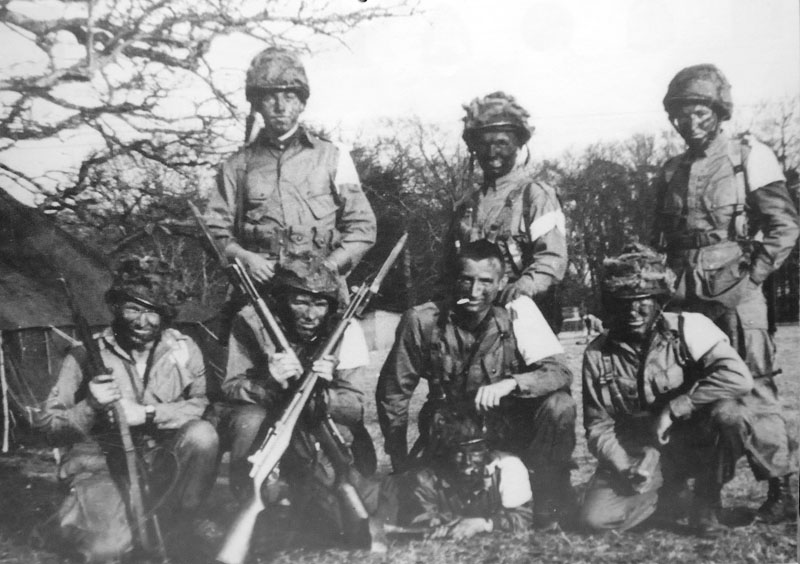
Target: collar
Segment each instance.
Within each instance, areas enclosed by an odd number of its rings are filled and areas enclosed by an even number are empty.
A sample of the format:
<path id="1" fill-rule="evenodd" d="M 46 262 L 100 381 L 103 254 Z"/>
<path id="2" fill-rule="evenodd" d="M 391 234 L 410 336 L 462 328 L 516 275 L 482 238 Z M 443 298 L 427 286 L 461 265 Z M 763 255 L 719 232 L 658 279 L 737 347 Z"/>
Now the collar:
<path id="1" fill-rule="evenodd" d="M 284 150 L 290 146 L 296 141 L 308 147 L 315 147 L 318 141 L 316 137 L 310 134 L 302 125 L 296 124 L 290 131 L 276 139 L 270 138 L 266 133 L 265 129 L 262 128 L 258 137 L 258 143 L 263 146 L 280 150 Z"/>
<path id="2" fill-rule="evenodd" d="M 712 140 L 708 147 L 703 152 L 696 152 L 691 149 L 686 150 L 686 160 L 690 162 L 701 158 L 714 157 L 727 152 L 727 148 L 729 143 L 729 138 L 721 128 L 720 131 L 716 138 Z"/>
<path id="3" fill-rule="evenodd" d="M 100 341 L 104 344 L 104 348 L 112 352 L 124 360 L 131 362 L 135 362 L 131 354 L 120 346 L 111 327 L 106 327 L 100 335 Z M 170 343 L 174 337 L 168 329 L 164 329 L 161 334 L 156 344 L 153 359 L 153 364 L 171 348 Z"/>
<path id="4" fill-rule="evenodd" d="M 489 190 L 496 192 L 502 191 L 511 186 L 516 186 L 516 180 L 529 173 L 527 159 L 520 160 L 519 157 L 513 168 L 506 174 L 492 181 L 483 181 L 479 189 L 483 194 Z"/>

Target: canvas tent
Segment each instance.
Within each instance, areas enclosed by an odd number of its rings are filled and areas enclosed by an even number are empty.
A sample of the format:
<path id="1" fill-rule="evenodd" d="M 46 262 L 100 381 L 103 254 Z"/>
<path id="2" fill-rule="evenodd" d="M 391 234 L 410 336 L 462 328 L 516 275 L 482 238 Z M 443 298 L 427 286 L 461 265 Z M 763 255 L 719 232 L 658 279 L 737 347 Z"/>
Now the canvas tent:
<path id="1" fill-rule="evenodd" d="M 58 227 L 41 212 L 23 205 L 4 191 L 0 191 L 0 330 L 2 337 L 3 364 L 9 387 L 7 398 L 17 415 L 24 415 L 26 407 L 45 399 L 52 382 L 52 374 L 57 371 L 70 342 L 49 328 L 54 326 L 71 335 L 72 318 L 64 297 L 63 287 L 58 279 L 62 277 L 69 281 L 77 305 L 92 327 L 107 324 L 109 314 L 103 300 L 104 292 L 109 286 L 112 277 L 103 257 Z"/>

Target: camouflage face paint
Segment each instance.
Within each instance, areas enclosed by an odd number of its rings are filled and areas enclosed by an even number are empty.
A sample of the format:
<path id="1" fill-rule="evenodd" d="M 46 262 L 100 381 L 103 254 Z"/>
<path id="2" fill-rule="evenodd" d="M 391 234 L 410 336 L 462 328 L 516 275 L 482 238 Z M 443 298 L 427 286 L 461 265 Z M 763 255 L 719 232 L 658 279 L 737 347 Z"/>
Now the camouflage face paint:
<path id="1" fill-rule="evenodd" d="M 699 151 L 705 150 L 718 134 L 720 127 L 720 119 L 716 112 L 709 106 L 705 104 L 684 104 L 674 110 L 670 115 L 670 120 L 673 126 L 692 150 Z"/>

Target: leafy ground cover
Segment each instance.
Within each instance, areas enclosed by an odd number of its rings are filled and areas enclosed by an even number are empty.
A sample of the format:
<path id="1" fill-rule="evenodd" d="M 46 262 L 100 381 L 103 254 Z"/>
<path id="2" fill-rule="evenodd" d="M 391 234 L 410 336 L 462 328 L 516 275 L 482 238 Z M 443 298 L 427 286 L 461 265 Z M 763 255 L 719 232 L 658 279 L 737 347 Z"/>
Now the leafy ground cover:
<path id="1" fill-rule="evenodd" d="M 668 528 L 648 527 L 633 531 L 590 536 L 569 530 L 551 534 L 533 531 L 515 536 L 500 534 L 480 536 L 465 542 L 432 541 L 416 538 L 392 538 L 387 556 L 374 556 L 365 551 L 349 551 L 321 544 L 304 530 L 292 535 L 286 525 L 285 515 L 275 512 L 264 515 L 260 522 L 251 558 L 251 562 L 283 564 L 348 564 L 352 562 L 406 564 L 520 564 L 524 563 L 617 564 L 647 563 L 682 564 L 764 564 L 797 562 L 797 524 L 793 523 L 772 526 L 751 523 L 750 517 L 764 498 L 767 484 L 755 482 L 743 460 L 734 479 L 723 491 L 724 520 L 731 528 L 718 539 L 704 539 L 691 536 L 681 524 Z M 0 497 L 3 509 L 0 513 L 0 564 L 48 564 L 70 560 L 41 540 L 41 524 L 54 514 L 61 495 L 55 474 L 56 465 L 51 451 L 43 448 L 17 448 L 13 453 L 0 457 Z M 800 424 L 800 345 L 800 328 L 793 325 L 780 327 L 777 338 L 784 373 L 778 379 L 787 418 L 795 435 Z M 189 564 L 211 560 L 216 548 L 195 538 L 174 535 L 168 539 L 173 562 Z M 376 375 L 386 351 L 374 353 L 370 375 L 362 384 L 370 401 L 367 424 L 379 451 L 380 471 L 388 472 L 388 461 L 380 447 L 382 443 L 375 413 L 373 396 Z M 227 478 L 223 470 L 213 491 L 209 493 L 212 519 L 224 528 L 232 518 L 234 507 L 227 493 Z M 587 451 L 579 418 L 578 443 L 575 454 L 578 470 L 573 473 L 572 480 L 580 492 L 593 471 L 594 461 Z M 582 334 L 566 333 L 561 336 L 567 350 L 568 363 L 578 376 L 584 343 Z M 424 399 L 425 389 L 421 385 L 414 398 L 414 409 L 418 409 Z M 577 399 L 581 396 L 578 379 L 572 391 Z M 796 477 L 792 484 L 797 492 Z"/>

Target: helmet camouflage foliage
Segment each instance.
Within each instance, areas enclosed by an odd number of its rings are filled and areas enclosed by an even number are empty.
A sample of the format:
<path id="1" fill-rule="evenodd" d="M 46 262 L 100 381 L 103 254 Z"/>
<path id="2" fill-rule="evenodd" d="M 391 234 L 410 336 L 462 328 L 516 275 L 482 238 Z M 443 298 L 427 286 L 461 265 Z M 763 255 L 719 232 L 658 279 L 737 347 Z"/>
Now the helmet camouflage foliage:
<path id="1" fill-rule="evenodd" d="M 280 294 L 291 290 L 295 290 L 326 298 L 333 304 L 338 301 L 339 293 L 339 280 L 337 274 L 318 257 L 314 256 L 293 256 L 276 265 L 275 274 L 272 280 L 274 294 Z"/>
<path id="2" fill-rule="evenodd" d="M 463 138 L 470 148 L 474 143 L 476 134 L 481 131 L 492 130 L 505 130 L 514 131 L 517 135 L 521 145 L 525 144 L 530 138 L 534 128 L 528 124 L 529 113 L 511 96 L 501 91 L 497 91 L 480 98 L 473 99 L 469 104 L 464 106 L 465 112 Z"/>
<path id="3" fill-rule="evenodd" d="M 664 98 L 663 103 L 665 110 L 669 113 L 681 105 L 689 103 L 702 103 L 708 105 L 717 112 L 721 120 L 729 120 L 732 114 L 733 104 L 731 93 L 731 87 L 725 76 L 714 64 L 701 64 L 684 68 L 676 74 L 669 84 L 667 93 Z"/>
<path id="4" fill-rule="evenodd" d="M 673 292 L 674 275 L 665 265 L 665 257 L 647 246 L 639 244 L 628 245 L 619 256 L 606 259 L 603 263 L 602 291 L 604 296 L 619 299 L 629 299 L 656 296 L 668 296 Z"/>
<path id="5" fill-rule="evenodd" d="M 269 47 L 254 57 L 246 74 L 246 97 L 249 102 L 254 102 L 267 91 L 282 90 L 295 90 L 305 104 L 310 94 L 310 88 L 304 67 L 298 56 L 294 52 L 278 47 Z"/>
<path id="6" fill-rule="evenodd" d="M 121 259 L 114 273 L 112 285 L 106 295 L 107 302 L 111 304 L 117 304 L 127 301 L 133 301 L 156 310 L 168 317 L 173 317 L 176 313 L 175 308 L 185 297 L 179 278 L 167 262 L 152 256 L 144 256 L 130 255 Z"/>

